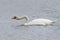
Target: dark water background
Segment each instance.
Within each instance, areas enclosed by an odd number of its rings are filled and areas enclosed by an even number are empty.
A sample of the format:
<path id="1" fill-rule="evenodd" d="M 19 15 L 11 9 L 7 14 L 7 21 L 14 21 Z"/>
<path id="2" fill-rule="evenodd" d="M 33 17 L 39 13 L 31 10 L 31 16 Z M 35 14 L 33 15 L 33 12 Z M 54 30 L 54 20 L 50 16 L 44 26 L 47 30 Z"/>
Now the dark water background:
<path id="1" fill-rule="evenodd" d="M 59 22 L 60 18 L 60 0 L 0 0 L 0 40 L 60 40 L 60 20 Z M 53 20 L 57 20 L 55 19 L 59 20 L 55 23 L 54 24 L 53 26 L 47 26 L 49 27 L 41 26 L 28 26 L 30 27 L 22 26 L 18 26 L 24 21 L 18 21 L 10 19 L 14 16 L 16 15 L 20 16 L 27 15 L 28 16 L 30 20 L 38 18 L 45 18 Z"/>

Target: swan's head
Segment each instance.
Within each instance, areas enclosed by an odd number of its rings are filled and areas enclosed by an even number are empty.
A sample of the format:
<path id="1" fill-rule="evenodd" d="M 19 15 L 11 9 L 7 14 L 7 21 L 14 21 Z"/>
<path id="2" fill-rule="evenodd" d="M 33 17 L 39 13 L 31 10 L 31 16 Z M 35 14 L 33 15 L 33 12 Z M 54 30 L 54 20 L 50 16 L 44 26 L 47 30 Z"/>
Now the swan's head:
<path id="1" fill-rule="evenodd" d="M 19 16 L 16 16 L 12 17 L 12 19 L 20 20 L 20 17 Z"/>
<path id="2" fill-rule="evenodd" d="M 21 20 L 21 19 L 25 19 L 26 22 L 30 19 L 26 16 L 15 16 L 13 17 L 12 18 L 12 19 Z"/>

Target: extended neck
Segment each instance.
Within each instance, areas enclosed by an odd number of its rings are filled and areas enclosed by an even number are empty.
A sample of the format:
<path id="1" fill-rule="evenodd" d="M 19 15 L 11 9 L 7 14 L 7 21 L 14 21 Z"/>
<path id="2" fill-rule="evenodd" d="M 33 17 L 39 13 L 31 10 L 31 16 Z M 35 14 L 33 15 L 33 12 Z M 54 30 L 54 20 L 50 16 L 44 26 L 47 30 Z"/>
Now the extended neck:
<path id="1" fill-rule="evenodd" d="M 24 19 L 26 23 L 30 20 L 29 19 L 27 16 L 23 16 L 18 19 Z"/>
<path id="2" fill-rule="evenodd" d="M 25 23 L 26 23 L 30 20 L 29 19 L 27 16 L 23 16 L 20 18 L 25 19 Z"/>

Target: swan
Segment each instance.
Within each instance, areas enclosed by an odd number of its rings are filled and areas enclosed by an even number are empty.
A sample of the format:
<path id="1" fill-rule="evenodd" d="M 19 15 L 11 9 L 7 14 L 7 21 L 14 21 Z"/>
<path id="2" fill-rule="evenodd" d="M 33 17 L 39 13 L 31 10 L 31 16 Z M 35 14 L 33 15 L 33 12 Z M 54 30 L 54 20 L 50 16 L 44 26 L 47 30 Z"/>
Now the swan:
<path id="1" fill-rule="evenodd" d="M 54 23 L 56 21 L 54 21 L 47 19 L 39 18 L 41 19 L 35 19 L 29 22 L 29 18 L 26 16 L 13 16 L 15 17 L 11 17 L 13 18 L 11 19 L 20 20 L 24 19 L 25 21 L 24 25 L 50 25 Z"/>

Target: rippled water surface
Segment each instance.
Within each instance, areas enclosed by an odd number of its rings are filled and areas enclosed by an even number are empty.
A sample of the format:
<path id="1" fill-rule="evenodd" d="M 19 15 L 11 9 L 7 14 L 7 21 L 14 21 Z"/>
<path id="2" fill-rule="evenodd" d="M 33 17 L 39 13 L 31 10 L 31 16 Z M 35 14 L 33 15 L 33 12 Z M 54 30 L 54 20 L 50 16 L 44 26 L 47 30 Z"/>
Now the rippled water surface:
<path id="1" fill-rule="evenodd" d="M 0 0 L 0 40 L 60 40 L 60 20 L 59 22 L 60 18 L 60 0 Z M 12 20 L 11 18 L 16 15 L 21 16 L 27 15 L 29 18 L 31 20 L 39 18 L 46 18 L 52 20 L 56 20 L 57 18 L 58 22 L 57 20 L 56 23 L 55 22 L 53 26 L 46 26 L 48 27 L 44 26 L 19 26 L 25 22 L 21 20 L 21 21 Z"/>

